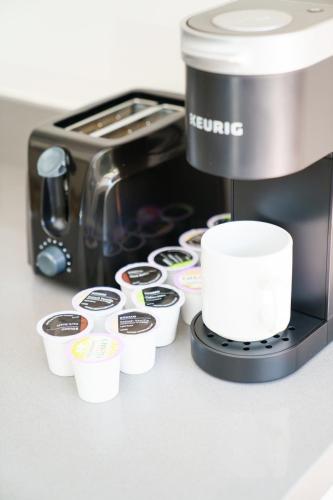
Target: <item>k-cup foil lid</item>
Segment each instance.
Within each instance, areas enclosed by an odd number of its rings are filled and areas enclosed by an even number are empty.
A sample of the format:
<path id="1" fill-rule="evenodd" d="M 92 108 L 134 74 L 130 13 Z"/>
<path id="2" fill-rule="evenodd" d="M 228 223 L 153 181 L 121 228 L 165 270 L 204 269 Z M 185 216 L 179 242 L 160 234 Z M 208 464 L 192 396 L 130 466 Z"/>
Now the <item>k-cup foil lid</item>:
<path id="1" fill-rule="evenodd" d="M 186 248 L 186 247 L 190 247 L 197 251 L 201 249 L 201 240 L 203 235 L 207 230 L 207 228 L 197 228 L 199 229 L 194 229 L 187 231 L 180 236 L 179 241 L 180 245 Z"/>
<path id="2" fill-rule="evenodd" d="M 37 325 L 37 331 L 41 336 L 65 342 L 68 337 L 80 335 L 87 333 L 90 331 L 92 324 L 87 317 L 75 311 L 61 311 L 50 315 L 49 315 L 39 321 Z"/>
<path id="3" fill-rule="evenodd" d="M 126 300 L 121 292 L 115 288 L 107 287 L 96 287 L 90 289 L 84 290 L 75 295 L 72 300 L 73 307 L 78 310 L 82 310 L 88 313 L 93 313 L 102 314 L 113 309 L 118 309 L 123 307 Z"/>
<path id="4" fill-rule="evenodd" d="M 123 272 L 121 276 L 124 282 L 128 283 L 135 286 L 140 286 L 149 284 L 154 283 L 159 280 L 162 276 L 162 272 L 158 269 L 148 265 L 140 266 L 131 268 L 124 272 Z"/>
<path id="5" fill-rule="evenodd" d="M 187 291 L 194 292 L 201 292 L 202 286 L 202 275 L 200 266 L 184 270 L 178 273 L 175 278 L 175 282 L 176 286 Z"/>
<path id="6" fill-rule="evenodd" d="M 197 254 L 193 251 L 189 249 L 185 249 L 181 247 L 165 247 L 155 251 L 150 254 L 148 258 L 149 262 L 153 262 L 160 266 L 166 267 L 168 271 L 176 271 L 185 268 L 193 266 L 197 263 L 198 259 Z"/>
<path id="7" fill-rule="evenodd" d="M 101 289 L 99 291 L 98 289 L 92 291 L 81 301 L 79 305 L 83 308 L 89 311 L 103 310 L 112 308 L 119 304 L 121 299 L 119 294 L 115 292 Z"/>
<path id="8" fill-rule="evenodd" d="M 208 219 L 207 224 L 208 228 L 214 227 L 214 226 L 225 223 L 226 222 L 230 222 L 232 218 L 231 215 L 231 213 L 221 213 L 223 214 L 219 214 L 215 215 Z"/>
<path id="9" fill-rule="evenodd" d="M 148 313 L 143 312 L 139 311 L 126 311 L 118 314 L 118 332 L 121 334 L 127 334 L 132 335 L 144 333 L 149 331 L 153 329 L 156 325 L 156 320 L 153 316 Z"/>
<path id="10" fill-rule="evenodd" d="M 156 283 L 161 283 L 165 281 L 167 276 L 166 270 L 152 263 L 144 262 L 141 262 L 130 264 L 118 270 L 115 276 L 117 283 L 122 287 L 129 288 L 133 288 L 139 286 L 143 286 L 152 284 Z"/>
<path id="11" fill-rule="evenodd" d="M 160 308 L 165 308 L 173 306 L 180 302 L 181 298 L 179 293 L 175 288 L 168 286 L 153 286 L 145 288 L 141 290 L 136 293 L 136 302 L 142 306 Z"/>
<path id="12" fill-rule="evenodd" d="M 52 317 L 46 320 L 43 324 L 43 328 L 44 332 L 51 336 L 60 337 L 68 336 L 73 335 L 80 333 L 85 330 L 88 325 L 88 320 L 79 314 L 60 314 Z"/>
<path id="13" fill-rule="evenodd" d="M 97 363 L 111 360 L 120 354 L 122 347 L 121 341 L 116 337 L 109 334 L 91 334 L 83 338 L 72 343 L 70 347 L 70 357 L 75 361 L 87 363 Z"/>

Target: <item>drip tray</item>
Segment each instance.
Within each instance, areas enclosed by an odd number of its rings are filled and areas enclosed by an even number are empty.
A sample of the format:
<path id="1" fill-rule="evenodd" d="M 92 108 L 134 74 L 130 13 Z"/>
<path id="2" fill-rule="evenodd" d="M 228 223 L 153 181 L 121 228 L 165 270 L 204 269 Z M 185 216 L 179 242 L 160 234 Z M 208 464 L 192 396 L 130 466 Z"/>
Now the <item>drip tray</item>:
<path id="1" fill-rule="evenodd" d="M 293 311 L 290 323 L 286 330 L 266 340 L 251 342 L 239 342 L 230 340 L 217 335 L 206 327 L 203 322 L 201 313 L 195 316 L 191 325 L 191 344 L 193 360 L 206 372 L 221 379 L 237 382 L 265 382 L 275 380 L 288 375 L 296 370 L 327 345 L 327 322 L 314 317 Z"/>

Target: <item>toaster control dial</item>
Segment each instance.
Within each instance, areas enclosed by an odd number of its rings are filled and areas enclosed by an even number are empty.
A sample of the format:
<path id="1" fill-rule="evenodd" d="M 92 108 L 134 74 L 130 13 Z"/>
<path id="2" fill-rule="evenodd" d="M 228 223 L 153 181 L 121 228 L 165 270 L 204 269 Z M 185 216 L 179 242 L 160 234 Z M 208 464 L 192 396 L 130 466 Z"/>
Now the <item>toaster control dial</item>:
<path id="1" fill-rule="evenodd" d="M 44 249 L 37 255 L 36 264 L 39 270 L 45 275 L 49 277 L 53 277 L 62 272 L 65 271 L 67 263 L 65 254 L 63 252 L 58 246 L 54 245 L 50 245 Z"/>

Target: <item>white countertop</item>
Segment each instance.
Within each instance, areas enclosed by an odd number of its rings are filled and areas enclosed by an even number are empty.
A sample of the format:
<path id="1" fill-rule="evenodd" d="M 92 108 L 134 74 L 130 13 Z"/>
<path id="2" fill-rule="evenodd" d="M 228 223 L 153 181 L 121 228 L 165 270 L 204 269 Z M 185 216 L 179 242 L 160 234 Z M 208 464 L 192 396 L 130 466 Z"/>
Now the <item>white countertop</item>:
<path id="1" fill-rule="evenodd" d="M 0 171 L 0 211 L 2 235 L 0 251 L 2 285 L 0 289 L 2 346 L 0 353 L 0 500 L 111 500 L 171 500 L 271 500 L 280 499 L 289 492 L 288 498 L 308 500 L 316 497 L 327 488 L 333 453 L 330 446 L 333 441 L 333 345 L 329 346 L 296 373 L 283 380 L 259 385 L 244 385 L 225 382 L 211 377 L 199 369 L 191 359 L 189 329 L 181 323 L 176 343 L 158 350 L 157 363 L 153 370 L 142 376 L 121 375 L 120 395 L 111 402 L 96 405 L 85 403 L 78 398 L 72 377 L 61 378 L 51 374 L 48 370 L 41 340 L 34 330 L 38 319 L 49 312 L 69 307 L 72 291 L 33 274 L 27 263 L 25 229 L 25 168 L 2 165 Z"/>

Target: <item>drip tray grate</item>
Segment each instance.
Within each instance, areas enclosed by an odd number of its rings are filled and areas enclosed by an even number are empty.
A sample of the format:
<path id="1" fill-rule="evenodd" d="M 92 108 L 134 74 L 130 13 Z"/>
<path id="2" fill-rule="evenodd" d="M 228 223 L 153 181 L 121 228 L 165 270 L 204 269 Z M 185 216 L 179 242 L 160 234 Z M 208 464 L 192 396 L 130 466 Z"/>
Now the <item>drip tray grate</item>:
<path id="1" fill-rule="evenodd" d="M 286 330 L 266 340 L 250 342 L 240 342 L 221 337 L 210 330 L 203 324 L 201 312 L 194 318 L 191 326 L 192 334 L 192 356 L 199 366 L 209 373 L 220 378 L 241 382 L 260 382 L 272 380 L 285 376 L 297 369 L 327 344 L 327 326 L 326 322 L 317 318 L 293 311 L 290 323 Z"/>

